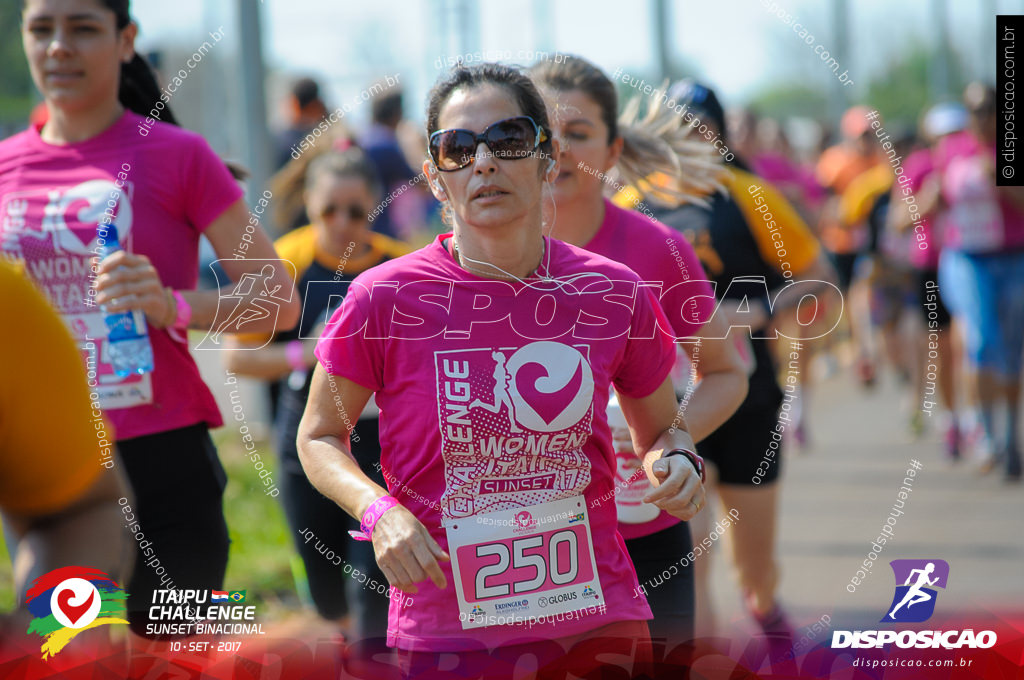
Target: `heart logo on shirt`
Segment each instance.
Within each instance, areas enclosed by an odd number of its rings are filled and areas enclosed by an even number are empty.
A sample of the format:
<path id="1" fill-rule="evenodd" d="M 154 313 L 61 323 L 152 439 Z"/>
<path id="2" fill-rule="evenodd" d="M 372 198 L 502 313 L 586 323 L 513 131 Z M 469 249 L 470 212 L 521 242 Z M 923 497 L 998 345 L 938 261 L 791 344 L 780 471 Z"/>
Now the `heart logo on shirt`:
<path id="1" fill-rule="evenodd" d="M 519 393 L 531 406 L 536 413 L 549 425 L 559 416 L 563 413 L 578 393 L 583 381 L 583 364 L 581 361 L 567 384 L 551 393 L 538 387 L 542 384 L 550 384 L 553 380 L 544 364 L 537 363 L 530 363 L 523 366 L 516 374 L 516 387 Z"/>
<path id="2" fill-rule="evenodd" d="M 25 235 L 36 240 L 52 237 L 54 254 L 61 257 L 70 254 L 89 256 L 95 254 L 90 247 L 97 243 L 97 226 L 111 224 L 117 227 L 122 247 L 126 241 L 133 221 L 132 204 L 127 194 L 109 180 L 88 180 L 62 191 L 56 188 L 37 198 L 44 201 L 37 229 L 26 230 Z"/>
<path id="3" fill-rule="evenodd" d="M 510 379 L 510 396 L 515 406 L 515 420 L 521 425 L 537 432 L 555 432 L 569 429 L 581 420 L 592 407 L 594 381 L 590 364 L 580 350 L 573 346 L 551 341 L 538 341 L 520 348 L 508 360 L 506 369 Z"/>

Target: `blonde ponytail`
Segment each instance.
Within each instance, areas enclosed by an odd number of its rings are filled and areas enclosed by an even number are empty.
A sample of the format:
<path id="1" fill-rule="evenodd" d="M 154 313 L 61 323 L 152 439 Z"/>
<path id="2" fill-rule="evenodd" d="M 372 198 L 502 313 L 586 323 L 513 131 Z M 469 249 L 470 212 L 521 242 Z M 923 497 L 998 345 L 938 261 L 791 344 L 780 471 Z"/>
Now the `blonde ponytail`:
<path id="1" fill-rule="evenodd" d="M 615 170 L 622 183 L 633 187 L 643 195 L 645 201 L 671 205 L 687 202 L 708 206 L 707 196 L 716 191 L 724 191 L 722 181 L 726 171 L 720 154 L 716 152 L 713 146 L 691 135 L 692 127 L 685 125 L 675 112 L 657 101 L 668 86 L 667 80 L 650 98 L 638 96 L 631 99 L 618 119 L 618 131 L 625 144 Z M 676 182 L 660 183 L 655 187 L 648 178 L 656 174 L 674 178 Z M 640 114 L 646 102 L 646 113 Z"/>

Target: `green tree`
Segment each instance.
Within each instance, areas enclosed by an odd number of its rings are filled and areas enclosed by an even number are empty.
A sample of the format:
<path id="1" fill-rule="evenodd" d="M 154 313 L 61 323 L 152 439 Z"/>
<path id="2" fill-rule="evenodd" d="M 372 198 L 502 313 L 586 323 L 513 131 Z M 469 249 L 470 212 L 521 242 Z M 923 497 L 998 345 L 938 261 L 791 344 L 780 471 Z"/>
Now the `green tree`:
<path id="1" fill-rule="evenodd" d="M 33 86 L 22 47 L 21 32 L 21 0 L 0 0 L 0 126 L 23 124 L 31 109 L 33 101 Z"/>
<path id="2" fill-rule="evenodd" d="M 824 91 L 810 87 L 803 83 L 795 83 L 791 82 L 768 87 L 760 91 L 750 102 L 750 107 L 760 115 L 772 118 L 781 119 L 798 116 L 822 120 L 826 119 L 827 105 L 826 95 Z"/>
<path id="3" fill-rule="evenodd" d="M 892 60 L 888 69 L 871 80 L 867 92 L 867 103 L 882 114 L 887 120 L 902 121 L 910 126 L 916 123 L 922 111 L 940 99 L 931 89 L 930 74 L 937 60 L 936 47 L 931 47 L 919 41 L 914 41 L 902 55 Z M 954 98 L 966 85 L 963 66 L 955 50 L 951 57 L 950 82 Z"/>

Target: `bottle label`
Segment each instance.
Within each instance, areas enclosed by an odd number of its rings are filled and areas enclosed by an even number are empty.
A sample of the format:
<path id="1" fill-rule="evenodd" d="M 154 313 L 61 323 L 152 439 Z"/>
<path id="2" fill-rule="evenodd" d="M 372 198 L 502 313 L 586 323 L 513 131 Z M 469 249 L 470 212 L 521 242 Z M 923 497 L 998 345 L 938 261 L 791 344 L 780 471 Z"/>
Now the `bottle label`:
<path id="1" fill-rule="evenodd" d="M 144 314 L 138 310 L 131 311 L 105 315 L 104 320 L 108 329 L 108 341 L 113 342 L 145 338 L 147 334 Z"/>
<path id="2" fill-rule="evenodd" d="M 96 308 L 96 312 L 66 317 L 66 321 L 79 346 L 86 367 L 90 391 L 93 399 L 98 400 L 103 410 L 125 408 L 153 403 L 152 373 L 119 376 L 114 370 L 110 339 L 107 335 L 107 326 L 103 314 Z"/>

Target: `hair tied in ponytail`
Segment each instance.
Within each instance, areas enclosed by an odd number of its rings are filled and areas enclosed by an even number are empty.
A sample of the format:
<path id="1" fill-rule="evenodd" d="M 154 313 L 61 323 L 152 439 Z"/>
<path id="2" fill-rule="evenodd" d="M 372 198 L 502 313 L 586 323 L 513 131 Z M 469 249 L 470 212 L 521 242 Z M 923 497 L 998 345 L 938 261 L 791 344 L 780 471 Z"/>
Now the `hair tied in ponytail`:
<path id="1" fill-rule="evenodd" d="M 152 118 L 167 123 L 178 125 L 177 121 L 163 97 L 152 69 L 145 59 L 136 53 L 129 62 L 122 64 L 119 97 L 120 102 L 128 109 L 142 116 Z"/>

